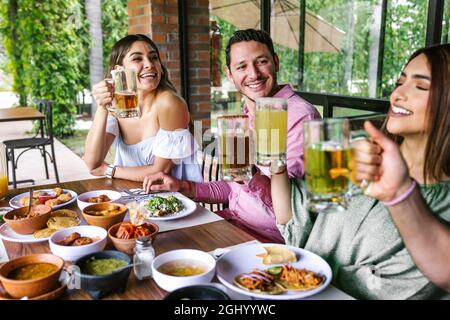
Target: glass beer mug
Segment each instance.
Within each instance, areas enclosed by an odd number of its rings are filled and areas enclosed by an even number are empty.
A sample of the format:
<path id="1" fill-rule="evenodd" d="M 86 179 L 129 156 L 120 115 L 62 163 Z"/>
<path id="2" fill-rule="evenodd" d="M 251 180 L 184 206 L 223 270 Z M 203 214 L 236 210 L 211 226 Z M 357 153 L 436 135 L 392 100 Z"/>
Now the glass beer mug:
<path id="1" fill-rule="evenodd" d="M 315 212 L 327 212 L 340 211 L 344 210 L 348 207 L 349 193 L 351 186 L 352 160 L 351 139 L 350 125 L 348 119 L 317 119 L 304 122 L 304 127 L 305 151 L 304 155 L 305 161 L 305 174 L 307 193 L 308 209 Z"/>
<path id="2" fill-rule="evenodd" d="M 286 164 L 286 152 L 287 130 L 287 99 L 264 97 L 256 99 L 256 108 L 255 127 L 256 141 L 257 163 L 263 166 L 270 166 L 279 167 Z"/>
<path id="3" fill-rule="evenodd" d="M 6 152 L 5 147 L 2 142 L 1 144 L 0 142 L 0 200 L 1 200 L 5 199 L 7 194 L 8 188 L 8 176 L 6 158 Z"/>
<path id="4" fill-rule="evenodd" d="M 112 79 L 107 79 L 114 84 L 114 99 L 113 104 L 109 111 L 115 114 L 116 117 L 121 118 L 140 117 L 140 110 L 138 104 L 138 98 L 136 74 L 136 70 L 131 68 L 130 69 L 126 69 L 122 67 L 118 67 L 117 69 L 111 71 Z"/>
<path id="5" fill-rule="evenodd" d="M 247 115 L 227 115 L 225 116 L 219 116 L 217 119 L 218 130 L 219 158 L 219 163 L 222 169 L 222 180 L 229 181 L 246 181 L 251 179 L 252 175 L 251 169 L 252 167 L 252 147 L 251 131 L 249 127 L 249 120 Z"/>

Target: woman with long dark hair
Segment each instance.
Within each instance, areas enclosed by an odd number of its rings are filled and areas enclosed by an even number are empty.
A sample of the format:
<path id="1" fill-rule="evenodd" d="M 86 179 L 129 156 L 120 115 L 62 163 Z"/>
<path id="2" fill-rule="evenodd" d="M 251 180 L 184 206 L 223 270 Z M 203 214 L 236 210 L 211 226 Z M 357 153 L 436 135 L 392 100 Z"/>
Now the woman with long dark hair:
<path id="1" fill-rule="evenodd" d="M 112 84 L 105 79 L 94 86 L 92 92 L 98 106 L 93 123 L 86 140 L 84 160 L 93 175 L 106 175 L 110 177 L 126 179 L 136 181 L 142 181 L 146 175 L 162 171 L 178 178 L 202 181 L 201 171 L 194 154 L 198 147 L 188 129 L 190 118 L 186 102 L 177 93 L 169 79 L 167 70 L 161 61 L 158 49 L 153 41 L 145 35 L 139 34 L 125 36 L 115 44 L 110 55 L 109 68 L 104 78 L 111 78 L 111 71 L 120 67 L 136 69 L 138 96 L 138 104 L 141 116 L 132 118 L 117 118 L 108 113 L 107 107 L 113 102 L 114 88 Z M 115 164 L 105 164 L 105 158 L 115 140 Z"/>
<path id="2" fill-rule="evenodd" d="M 288 244 L 303 247 L 320 255 L 332 266 L 335 284 L 354 297 L 365 299 L 431 299 L 450 298 L 450 228 L 448 223 L 450 219 L 450 45 L 446 44 L 421 49 L 413 54 L 403 69 L 390 99 L 390 108 L 385 126 L 387 132 L 397 143 L 388 138 L 369 123 L 365 123 L 365 127 L 371 138 L 354 144 L 354 158 L 355 180 L 360 181 L 366 179 L 371 181 L 365 195 L 353 196 L 347 211 L 314 215 L 306 209 L 305 183 L 301 180 L 289 181 L 285 174 L 272 176 L 272 197 L 278 226 Z"/>

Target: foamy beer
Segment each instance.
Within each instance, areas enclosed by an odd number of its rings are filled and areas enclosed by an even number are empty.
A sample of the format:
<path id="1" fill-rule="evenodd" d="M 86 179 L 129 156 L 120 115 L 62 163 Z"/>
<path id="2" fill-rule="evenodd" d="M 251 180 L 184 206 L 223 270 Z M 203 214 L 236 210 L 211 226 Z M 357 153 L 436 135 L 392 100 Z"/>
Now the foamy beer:
<path id="1" fill-rule="evenodd" d="M 256 99 L 256 112 L 255 127 L 256 139 L 257 161 L 258 165 L 279 167 L 286 164 L 286 151 L 287 129 L 287 100 L 280 98 L 273 98 L 265 97 Z"/>
<path id="2" fill-rule="evenodd" d="M 119 118 L 140 117 L 140 111 L 138 105 L 138 98 L 136 77 L 136 73 L 135 69 L 125 69 L 121 67 L 111 71 L 112 78 L 115 88 L 113 106 L 111 111 Z"/>
<path id="3" fill-rule="evenodd" d="M 218 131 L 219 153 L 219 163 L 221 166 L 222 180 L 229 181 L 241 181 L 250 180 L 252 176 L 251 172 L 252 158 L 251 130 L 249 129 L 248 116 L 244 115 L 227 115 L 217 117 Z"/>
<path id="4" fill-rule="evenodd" d="M 350 179 L 352 167 L 352 153 L 351 148 L 349 123 L 348 119 L 318 119 L 304 122 L 304 141 L 305 151 L 304 155 L 305 163 L 305 172 L 307 191 L 308 207 L 311 211 L 318 212 L 328 212 L 339 211 L 347 208 L 348 204 L 348 193 L 351 183 Z"/>

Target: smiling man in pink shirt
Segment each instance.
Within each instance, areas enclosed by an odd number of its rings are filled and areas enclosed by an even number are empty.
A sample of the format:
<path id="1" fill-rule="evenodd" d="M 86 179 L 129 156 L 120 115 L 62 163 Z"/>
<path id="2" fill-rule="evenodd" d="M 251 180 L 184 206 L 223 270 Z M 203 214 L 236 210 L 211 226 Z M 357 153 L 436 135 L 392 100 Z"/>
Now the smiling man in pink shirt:
<path id="1" fill-rule="evenodd" d="M 249 29 L 236 31 L 229 41 L 226 51 L 226 75 L 244 97 L 245 104 L 243 112 L 249 116 L 251 127 L 254 128 L 255 118 L 255 99 L 259 97 L 276 97 L 288 99 L 287 164 L 287 169 L 290 177 L 300 177 L 304 175 L 303 152 L 303 121 L 321 117 L 315 108 L 296 94 L 290 85 L 279 85 L 277 81 L 277 73 L 279 69 L 279 59 L 274 50 L 272 40 L 266 32 L 260 30 Z M 143 184 L 144 190 L 163 190 L 178 191 L 197 201 L 212 203 L 228 203 L 228 209 L 216 213 L 232 223 L 243 229 L 261 241 L 285 243 L 276 226 L 272 203 L 270 188 L 270 172 L 268 167 L 255 166 L 253 177 L 248 183 L 227 182 L 223 181 L 198 183 L 189 181 L 181 181 L 163 173 L 159 173 L 146 177 Z"/>

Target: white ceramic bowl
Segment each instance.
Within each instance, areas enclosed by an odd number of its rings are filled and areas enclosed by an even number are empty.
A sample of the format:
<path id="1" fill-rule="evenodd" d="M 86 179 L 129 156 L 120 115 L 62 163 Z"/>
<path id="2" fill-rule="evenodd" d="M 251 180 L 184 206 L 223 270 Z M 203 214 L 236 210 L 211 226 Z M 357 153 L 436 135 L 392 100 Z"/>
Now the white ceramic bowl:
<path id="1" fill-rule="evenodd" d="M 80 194 L 77 198 L 77 203 L 80 210 L 82 210 L 86 207 L 90 205 L 95 204 L 93 203 L 87 202 L 88 199 L 92 197 L 97 197 L 101 195 L 107 195 L 111 200 L 106 202 L 114 202 L 120 198 L 121 197 L 121 193 L 113 190 L 94 190 L 96 191 L 91 191 Z"/>
<path id="2" fill-rule="evenodd" d="M 85 255 L 95 252 L 101 251 L 105 248 L 107 241 L 107 231 L 103 228 L 95 226 L 87 225 L 81 225 L 83 226 L 78 226 L 64 229 L 56 232 L 49 238 L 49 244 L 51 252 L 67 261 L 74 261 L 80 258 Z M 56 242 L 60 241 L 73 232 L 77 232 L 83 237 L 99 238 L 99 240 L 95 242 L 86 245 L 80 246 L 65 246 L 56 244 Z"/>
<path id="3" fill-rule="evenodd" d="M 170 292 L 180 288 L 193 285 L 204 284 L 210 283 L 215 273 L 216 261 L 212 256 L 205 252 L 199 250 L 189 249 L 182 249 L 176 250 L 169 251 L 158 256 L 152 261 L 152 268 L 153 278 L 160 288 Z M 185 260 L 196 260 L 207 266 L 207 271 L 199 275 L 187 276 L 173 276 L 162 273 L 158 270 L 159 267 L 168 262 L 176 260 Z"/>

